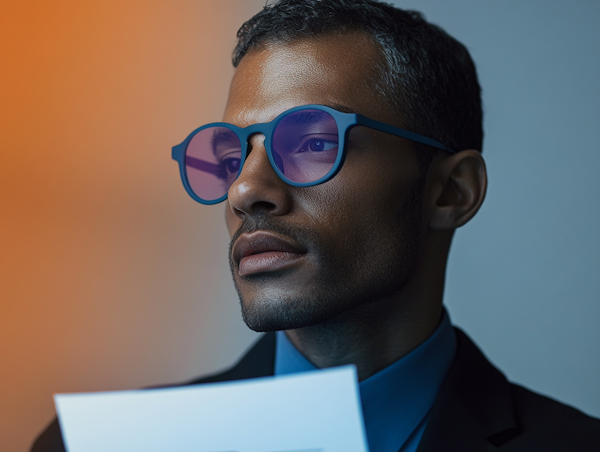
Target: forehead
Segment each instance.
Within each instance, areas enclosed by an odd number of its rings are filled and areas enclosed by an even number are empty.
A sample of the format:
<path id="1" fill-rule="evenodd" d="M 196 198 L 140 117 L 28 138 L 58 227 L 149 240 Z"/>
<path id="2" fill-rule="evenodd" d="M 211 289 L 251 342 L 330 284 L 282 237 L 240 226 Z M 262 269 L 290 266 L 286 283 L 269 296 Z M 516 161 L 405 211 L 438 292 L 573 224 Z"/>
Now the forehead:
<path id="1" fill-rule="evenodd" d="M 268 122 L 282 112 L 296 106 L 311 104 L 321 104 L 335 107 L 340 106 L 376 119 L 389 120 L 389 115 L 395 115 L 373 87 L 378 74 L 376 66 L 383 56 L 367 35 L 361 32 L 325 35 L 282 43 L 273 44 L 252 50 L 242 58 L 233 78 L 223 120 L 243 127 L 258 122 Z"/>

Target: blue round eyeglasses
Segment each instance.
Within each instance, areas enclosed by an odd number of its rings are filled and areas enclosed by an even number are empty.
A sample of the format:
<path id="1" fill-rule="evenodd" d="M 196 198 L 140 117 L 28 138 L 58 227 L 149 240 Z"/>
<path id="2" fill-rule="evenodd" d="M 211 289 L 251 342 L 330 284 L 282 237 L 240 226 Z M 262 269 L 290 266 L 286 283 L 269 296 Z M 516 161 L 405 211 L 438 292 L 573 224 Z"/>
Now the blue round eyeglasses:
<path id="1" fill-rule="evenodd" d="M 214 204 L 224 201 L 227 197 L 229 189 L 240 173 L 248 154 L 248 141 L 251 135 L 258 133 L 265 135 L 264 144 L 270 164 L 277 175 L 287 184 L 298 187 L 312 186 L 325 182 L 337 174 L 344 162 L 346 145 L 350 130 L 356 126 L 364 126 L 452 153 L 457 152 L 436 140 L 353 113 L 343 113 L 329 107 L 320 105 L 306 105 L 287 110 L 268 123 L 255 124 L 242 128 L 226 123 L 213 123 L 197 128 L 180 144 L 172 148 L 172 158 L 178 162 L 182 181 L 187 192 L 195 200 L 203 204 Z"/>

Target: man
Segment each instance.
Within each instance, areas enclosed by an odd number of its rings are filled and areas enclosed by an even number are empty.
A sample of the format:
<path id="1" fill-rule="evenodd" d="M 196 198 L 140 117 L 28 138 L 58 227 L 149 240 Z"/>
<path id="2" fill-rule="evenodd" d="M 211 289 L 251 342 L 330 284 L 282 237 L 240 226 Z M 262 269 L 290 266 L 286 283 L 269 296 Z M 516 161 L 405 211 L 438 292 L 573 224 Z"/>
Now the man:
<path id="1" fill-rule="evenodd" d="M 282 0 L 256 15 L 240 28 L 234 59 L 235 72 L 222 123 L 200 127 L 173 150 L 187 192 L 204 205 L 226 201 L 226 222 L 232 237 L 229 258 L 245 321 L 251 329 L 267 333 L 236 366 L 224 373 L 192 382 L 201 383 L 260 377 L 349 364 L 357 367 L 366 430 L 371 452 L 460 451 L 600 450 L 600 421 L 507 382 L 461 331 L 452 329 L 442 305 L 445 269 L 453 232 L 476 214 L 484 199 L 487 182 L 482 150 L 480 90 L 472 61 L 465 47 L 416 13 L 403 11 L 373 0 Z M 64 450 L 56 422 L 37 441 L 32 451 Z"/>

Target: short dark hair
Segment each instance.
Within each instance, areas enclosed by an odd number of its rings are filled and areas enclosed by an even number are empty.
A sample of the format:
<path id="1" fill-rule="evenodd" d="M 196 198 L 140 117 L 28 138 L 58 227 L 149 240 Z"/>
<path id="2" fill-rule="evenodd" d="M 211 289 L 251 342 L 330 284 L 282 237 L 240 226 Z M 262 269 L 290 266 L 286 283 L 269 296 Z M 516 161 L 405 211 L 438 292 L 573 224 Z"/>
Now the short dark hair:
<path id="1" fill-rule="evenodd" d="M 284 43 L 321 34 L 357 31 L 365 32 L 381 50 L 384 59 L 378 69 L 380 76 L 373 86 L 403 119 L 405 128 L 440 141 L 457 150 L 468 149 L 481 150 L 483 137 L 480 89 L 475 66 L 466 47 L 437 26 L 427 22 L 420 12 L 398 9 L 392 5 L 374 0 L 280 0 L 265 7 L 242 26 L 237 33 L 238 40 L 233 55 L 233 64 L 235 68 L 247 52 L 262 45 Z"/>

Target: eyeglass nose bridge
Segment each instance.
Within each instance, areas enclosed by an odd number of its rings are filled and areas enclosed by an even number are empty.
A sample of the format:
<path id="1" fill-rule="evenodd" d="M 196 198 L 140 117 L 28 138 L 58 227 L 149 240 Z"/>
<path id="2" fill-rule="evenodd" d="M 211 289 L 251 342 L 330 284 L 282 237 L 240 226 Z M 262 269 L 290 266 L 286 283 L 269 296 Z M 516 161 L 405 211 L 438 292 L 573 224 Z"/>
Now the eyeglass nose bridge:
<path id="1" fill-rule="evenodd" d="M 246 154 L 250 154 L 251 144 L 251 140 L 253 136 L 258 135 L 263 135 L 264 139 L 263 144 L 266 149 L 269 138 L 269 133 L 272 132 L 272 128 L 269 123 L 260 123 L 258 124 L 253 124 L 243 129 L 242 130 L 244 135 L 239 138 L 244 141 L 247 148 Z"/>
<path id="2" fill-rule="evenodd" d="M 263 145 L 272 169 L 280 179 L 289 185 L 297 187 L 305 187 L 317 185 L 335 176 L 341 167 L 345 156 L 345 142 L 350 130 L 353 126 L 358 125 L 356 118 L 359 115 L 353 114 L 341 113 L 327 107 L 315 105 L 306 105 L 308 106 L 297 107 L 283 113 L 270 122 L 253 124 L 243 128 L 236 127 L 236 132 L 242 144 L 242 159 L 239 170 L 238 177 L 241 173 L 246 160 L 250 154 L 251 148 L 250 140 L 253 135 L 262 134 L 264 137 Z M 281 156 L 273 147 L 273 136 L 278 126 L 286 116 L 302 110 L 319 110 L 329 114 L 335 122 L 338 135 L 339 145 L 341 150 L 331 168 L 325 175 L 315 181 L 303 182 L 297 182 L 286 176 L 284 160 Z"/>
<path id="3" fill-rule="evenodd" d="M 271 166 L 279 178 L 285 177 L 282 172 L 277 166 L 276 158 L 273 154 L 271 147 L 271 137 L 277 121 L 273 121 L 268 123 L 259 123 L 253 124 L 244 128 L 238 129 L 237 133 L 243 147 L 242 157 L 238 177 L 241 173 L 244 165 L 248 157 L 252 150 L 252 145 L 251 140 L 254 135 L 263 135 L 264 138 L 263 143 L 264 148 Z"/>

